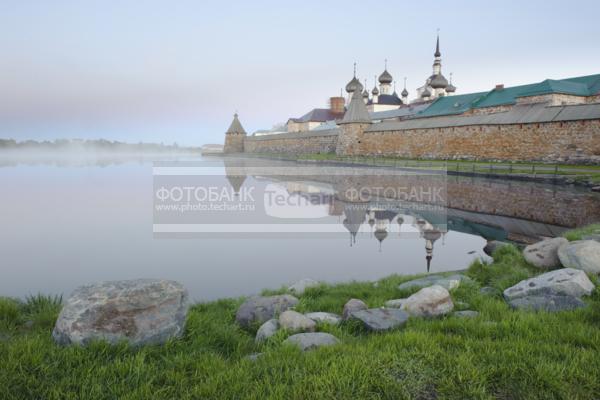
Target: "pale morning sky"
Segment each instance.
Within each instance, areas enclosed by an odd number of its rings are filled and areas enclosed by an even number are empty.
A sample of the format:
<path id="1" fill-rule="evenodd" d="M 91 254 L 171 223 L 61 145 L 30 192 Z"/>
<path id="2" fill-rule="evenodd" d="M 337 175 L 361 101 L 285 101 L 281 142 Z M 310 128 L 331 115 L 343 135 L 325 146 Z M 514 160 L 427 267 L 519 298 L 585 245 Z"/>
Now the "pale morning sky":
<path id="1" fill-rule="evenodd" d="M 457 93 L 489 90 L 498 82 L 508 86 L 544 80 L 600 73 L 600 1 L 549 1 L 388 1 L 371 2 L 357 1 L 224 1 L 220 2 L 180 1 L 49 1 L 5 0 L 0 3 L 0 137 L 17 139 L 104 138 L 130 142 L 147 141 L 186 144 L 220 143 L 235 110 L 249 133 L 303 114 L 314 107 L 325 107 L 329 97 L 338 94 L 352 76 L 352 62 L 358 62 L 358 76 L 373 87 L 373 76 L 382 72 L 385 58 L 401 90 L 403 76 L 407 77 L 411 97 L 431 72 L 436 32 L 440 28 L 443 74 L 453 73 Z"/>

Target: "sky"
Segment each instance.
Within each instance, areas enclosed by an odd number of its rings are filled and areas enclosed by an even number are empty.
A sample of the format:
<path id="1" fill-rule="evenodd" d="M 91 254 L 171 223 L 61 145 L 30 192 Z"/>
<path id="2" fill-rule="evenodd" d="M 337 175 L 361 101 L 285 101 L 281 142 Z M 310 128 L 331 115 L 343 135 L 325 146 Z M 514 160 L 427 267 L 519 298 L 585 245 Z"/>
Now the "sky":
<path id="1" fill-rule="evenodd" d="M 457 94 L 489 90 L 501 82 L 506 86 L 600 73 L 600 1 L 465 1 L 380 1 L 373 3 L 361 1 L 230 1 L 212 2 L 190 1 L 63 1 L 0 0 L 0 138 L 51 140 L 59 138 L 101 138 L 135 143 L 141 141 L 198 145 L 223 142 L 223 136 L 236 110 L 247 132 L 267 128 L 318 107 L 326 107 L 329 97 L 337 95 L 352 77 L 354 61 L 357 65 L 357 76 L 371 88 L 388 59 L 388 68 L 401 90 L 405 76 L 411 98 L 431 73 L 436 34 L 439 27 L 442 58 L 442 72 L 448 77 L 452 71 Z"/>

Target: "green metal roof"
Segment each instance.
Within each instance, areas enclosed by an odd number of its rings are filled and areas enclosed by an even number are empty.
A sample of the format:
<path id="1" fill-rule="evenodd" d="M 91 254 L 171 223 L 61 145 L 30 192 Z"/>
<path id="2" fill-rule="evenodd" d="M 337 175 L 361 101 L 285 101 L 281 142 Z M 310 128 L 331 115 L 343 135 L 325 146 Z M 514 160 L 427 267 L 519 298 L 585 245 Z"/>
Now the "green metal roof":
<path id="1" fill-rule="evenodd" d="M 479 93 L 475 93 L 440 97 L 435 100 L 430 106 L 416 115 L 416 117 L 428 117 L 444 115 L 462 114 L 472 108 L 475 101 L 487 94 L 484 91 Z"/>
<path id="2" fill-rule="evenodd" d="M 600 74 L 556 80 L 548 79 L 538 83 L 509 87 L 500 89 L 496 88 L 488 92 L 484 92 L 443 97 L 439 98 L 430 105 L 427 109 L 415 116 L 417 117 L 429 117 L 447 115 L 461 114 L 471 109 L 515 104 L 518 97 L 530 96 L 548 94 L 567 94 L 581 96 L 588 96 L 600 94 Z"/>

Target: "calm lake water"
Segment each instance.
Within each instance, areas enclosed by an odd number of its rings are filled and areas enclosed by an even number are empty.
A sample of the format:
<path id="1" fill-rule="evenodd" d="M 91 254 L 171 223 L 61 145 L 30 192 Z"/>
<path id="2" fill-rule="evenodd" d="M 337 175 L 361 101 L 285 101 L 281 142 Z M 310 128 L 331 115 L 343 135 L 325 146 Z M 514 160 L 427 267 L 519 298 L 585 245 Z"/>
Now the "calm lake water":
<path id="1" fill-rule="evenodd" d="M 447 176 L 446 229 L 436 229 L 430 215 L 375 209 L 371 209 L 357 217 L 351 213 L 347 201 L 338 199 L 336 181 L 314 178 L 309 184 L 285 177 L 276 179 L 263 176 L 222 174 L 234 185 L 274 185 L 295 193 L 327 187 L 329 201 L 321 220 L 339 228 L 339 234 L 326 238 L 320 235 L 271 235 L 165 236 L 157 235 L 154 224 L 155 180 L 152 157 L 87 159 L 76 157 L 56 159 L 19 159 L 0 157 L 0 171 L 2 228 L 0 232 L 1 267 L 0 296 L 19 296 L 41 293 L 68 295 L 78 285 L 96 281 L 141 278 L 161 278 L 177 280 L 188 288 L 194 300 L 207 300 L 224 297 L 254 294 L 265 288 L 276 288 L 306 277 L 329 282 L 356 280 L 373 280 L 392 274 L 414 274 L 432 272 L 463 269 L 473 260 L 485 256 L 482 249 L 488 239 L 511 240 L 524 243 L 538 237 L 558 235 L 566 229 L 600 220 L 600 196 L 586 191 L 549 185 Z M 224 160 L 212 160 L 215 169 L 225 171 Z"/>

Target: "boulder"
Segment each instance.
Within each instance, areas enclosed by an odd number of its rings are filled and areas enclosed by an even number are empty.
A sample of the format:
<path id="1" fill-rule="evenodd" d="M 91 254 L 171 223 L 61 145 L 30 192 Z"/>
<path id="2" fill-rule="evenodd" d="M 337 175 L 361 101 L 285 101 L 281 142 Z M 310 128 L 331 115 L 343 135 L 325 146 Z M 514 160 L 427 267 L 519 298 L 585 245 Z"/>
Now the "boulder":
<path id="1" fill-rule="evenodd" d="M 371 309 L 356 311 L 351 313 L 351 319 L 356 319 L 362 322 L 366 328 L 372 331 L 385 331 L 401 327 L 407 322 L 409 315 L 407 312 L 397 309 L 392 309 L 379 308 L 375 309 Z"/>
<path id="2" fill-rule="evenodd" d="M 330 334 L 321 332 L 317 332 L 315 333 L 301 333 L 293 335 L 286 339 L 284 342 L 296 346 L 302 350 L 302 351 L 306 351 L 318 348 L 318 347 L 335 345 L 339 343 L 339 340 L 334 336 Z"/>
<path id="3" fill-rule="evenodd" d="M 401 308 L 402 304 L 407 300 L 405 299 L 394 299 L 385 302 L 385 307 L 388 308 Z"/>
<path id="4" fill-rule="evenodd" d="M 484 253 L 488 255 L 488 256 L 492 256 L 495 251 L 500 247 L 510 245 L 507 243 L 495 240 L 492 240 L 487 242 L 483 249 Z"/>
<path id="5" fill-rule="evenodd" d="M 559 268 L 561 265 L 558 255 L 558 248 L 563 244 L 568 243 L 567 239 L 560 237 L 548 239 L 526 246 L 523 252 L 524 257 L 526 261 L 538 268 L 547 270 L 552 269 Z"/>
<path id="6" fill-rule="evenodd" d="M 296 297 L 289 295 L 277 295 L 273 296 L 255 296 L 248 299 L 238 308 L 236 315 L 236 321 L 242 326 L 247 328 L 255 324 L 261 324 L 275 317 L 279 314 L 297 305 L 298 301 Z"/>
<path id="7" fill-rule="evenodd" d="M 558 255 L 563 266 L 569 268 L 573 268 L 593 274 L 600 274 L 600 242 L 592 240 L 582 240 L 567 243 L 560 247 L 558 251 Z"/>
<path id="8" fill-rule="evenodd" d="M 319 286 L 321 284 L 317 281 L 313 280 L 309 278 L 305 278 L 295 283 L 288 288 L 289 291 L 297 295 L 302 295 L 305 291 L 306 289 Z"/>
<path id="9" fill-rule="evenodd" d="M 422 289 L 405 300 L 400 309 L 407 311 L 411 316 L 428 317 L 433 317 L 448 314 L 453 310 L 454 306 L 448 290 L 440 285 L 433 285 L 433 286 Z"/>
<path id="10" fill-rule="evenodd" d="M 434 275 L 430 275 L 425 277 L 405 282 L 399 285 L 397 289 L 404 290 L 408 290 L 427 287 L 435 285 L 441 286 L 448 290 L 456 289 L 460 284 L 462 282 L 470 281 L 471 279 L 464 275 L 460 274 L 455 274 L 450 276 Z"/>
<path id="11" fill-rule="evenodd" d="M 316 322 L 318 324 L 325 324 L 338 325 L 342 321 L 342 317 L 338 315 L 333 313 L 323 312 L 313 312 L 309 313 L 306 313 L 305 316 Z"/>
<path id="12" fill-rule="evenodd" d="M 259 343 L 266 340 L 272 336 L 278 331 L 279 327 L 279 323 L 277 319 L 271 319 L 266 322 L 260 326 L 256 333 L 255 342 Z"/>
<path id="13" fill-rule="evenodd" d="M 505 290 L 503 294 L 506 300 L 510 301 L 518 298 L 543 295 L 560 295 L 577 297 L 578 298 L 584 295 L 588 295 L 594 290 L 594 285 L 584 271 L 570 268 L 565 268 L 557 270 L 551 271 L 529 279 L 524 280 L 513 286 Z"/>
<path id="14" fill-rule="evenodd" d="M 562 295 L 547 294 L 545 295 L 537 295 L 529 296 L 513 299 L 508 302 L 511 307 L 515 309 L 534 311 L 542 311 L 553 312 L 571 310 L 578 308 L 585 307 L 585 303 L 580 299 L 574 296 Z"/>
<path id="15" fill-rule="evenodd" d="M 351 313 L 356 311 L 365 310 L 368 308 L 366 304 L 362 301 L 358 299 L 350 299 L 344 306 L 342 316 L 343 320 L 347 320 L 350 316 Z"/>
<path id="16" fill-rule="evenodd" d="M 307 317 L 302 314 L 292 310 L 289 310 L 282 313 L 279 317 L 279 324 L 281 328 L 289 331 L 296 332 L 313 332 L 316 327 L 316 323 L 311 319 Z"/>
<path id="17" fill-rule="evenodd" d="M 62 345 L 72 344 L 85 345 L 94 340 L 104 340 L 114 344 L 124 340 L 132 345 L 159 344 L 182 334 L 189 306 L 187 290 L 180 284 L 174 281 L 151 279 L 132 280 L 103 282 L 78 287 L 69 297 L 59 315 L 52 334 L 55 341 Z"/>
<path id="18" fill-rule="evenodd" d="M 452 314 L 455 316 L 461 318 L 474 318 L 478 316 L 479 316 L 479 312 L 470 310 L 466 310 L 462 311 L 457 311 Z"/>

